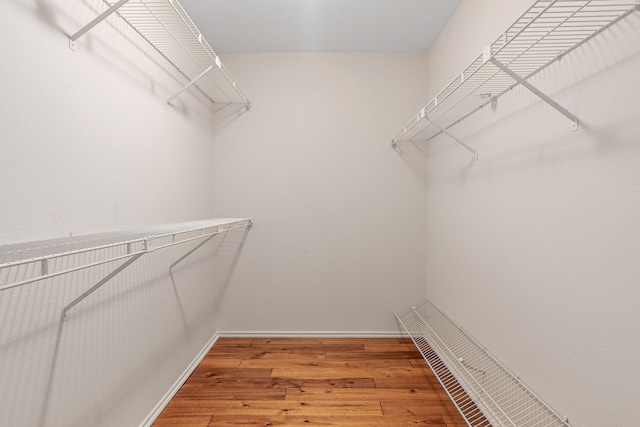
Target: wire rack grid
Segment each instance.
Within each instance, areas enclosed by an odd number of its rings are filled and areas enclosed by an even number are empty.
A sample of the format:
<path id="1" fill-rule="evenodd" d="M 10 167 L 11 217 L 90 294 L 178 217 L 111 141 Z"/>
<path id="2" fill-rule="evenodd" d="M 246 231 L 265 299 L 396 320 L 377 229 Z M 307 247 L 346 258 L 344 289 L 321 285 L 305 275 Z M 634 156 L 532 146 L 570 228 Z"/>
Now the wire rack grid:
<path id="1" fill-rule="evenodd" d="M 177 0 L 131 0 L 120 8 L 117 13 L 161 54 L 189 81 L 206 72 L 204 76 L 193 85 L 212 102 L 222 102 L 250 104 L 248 99 L 236 83 L 234 79 L 180 4 Z"/>
<path id="2" fill-rule="evenodd" d="M 637 0 L 538 0 L 513 24 L 497 38 L 457 76 L 407 123 L 392 139 L 392 145 L 401 142 L 428 141 L 492 102 L 520 83 L 496 65 L 494 61 L 503 64 L 515 74 L 525 81 L 557 60 L 640 7 Z"/>
<path id="3" fill-rule="evenodd" d="M 467 423 L 471 427 L 571 427 L 567 419 L 559 415 L 522 382 L 519 378 L 502 364 L 462 328 L 443 312 L 427 300 L 423 304 L 395 317 L 411 338 Z"/>
<path id="4" fill-rule="evenodd" d="M 183 87 L 176 91 L 166 102 L 169 103 L 180 94 L 192 86 L 213 103 L 228 104 L 243 104 L 248 110 L 251 106 L 250 102 L 197 27 L 177 0 L 120 0 L 116 2 L 103 0 L 107 8 L 92 21 L 70 36 L 70 45 L 74 49 L 76 40 L 113 13 L 121 18 L 162 56 L 187 80 Z"/>
<path id="5" fill-rule="evenodd" d="M 38 281 L 113 262 L 132 258 L 148 252 L 192 241 L 207 239 L 217 234 L 239 228 L 249 227 L 253 224 L 249 218 L 229 218 L 227 219 L 214 219 L 150 227 L 132 230 L 126 230 L 88 235 L 80 235 L 48 240 L 0 246 L 0 291 L 21 286 Z"/>

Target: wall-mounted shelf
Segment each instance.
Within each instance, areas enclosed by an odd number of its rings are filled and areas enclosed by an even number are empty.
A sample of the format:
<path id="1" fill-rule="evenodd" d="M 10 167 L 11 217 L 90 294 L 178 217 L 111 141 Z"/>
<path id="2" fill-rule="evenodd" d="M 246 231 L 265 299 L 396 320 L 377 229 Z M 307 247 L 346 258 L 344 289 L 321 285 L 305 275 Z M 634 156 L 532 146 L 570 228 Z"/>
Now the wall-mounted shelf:
<path id="1" fill-rule="evenodd" d="M 179 88 L 166 100 L 169 103 L 192 85 L 213 103 L 243 104 L 250 109 L 250 102 L 231 75 L 177 0 L 122 0 L 115 2 L 103 1 L 108 8 L 85 26 L 70 36 L 70 45 L 73 50 L 78 39 L 113 13 L 117 14 L 148 42 L 156 50 L 173 65 L 186 80 L 184 86 Z"/>
<path id="2" fill-rule="evenodd" d="M 401 142 L 427 141 L 443 133 L 449 136 L 473 153 L 477 160 L 477 152 L 450 133 L 450 128 L 485 106 L 518 84 L 522 84 L 570 120 L 572 130 L 578 130 L 578 118 L 532 85 L 528 80 L 535 74 L 621 19 L 640 8 L 638 0 L 538 0 L 512 25 L 492 43 L 486 47 L 482 53 L 430 102 L 418 112 L 392 140 L 391 147 Z"/>
<path id="3" fill-rule="evenodd" d="M 395 316 L 410 337 L 470 427 L 569 427 L 568 419 L 559 415 L 546 404 L 515 375 L 503 365 L 461 327 L 428 300 L 421 305 Z"/>
<path id="4" fill-rule="evenodd" d="M 151 227 L 127 231 L 120 231 L 88 235 L 81 235 L 49 240 L 0 246 L 0 291 L 18 287 L 43 280 L 118 261 L 111 272 L 64 308 L 62 312 L 62 317 L 74 306 L 106 283 L 142 256 L 153 251 L 185 243 L 198 241 L 197 245 L 189 250 L 169 267 L 169 273 L 177 265 L 218 234 L 240 228 L 249 228 L 252 224 L 251 219 L 241 218 L 215 219 Z"/>

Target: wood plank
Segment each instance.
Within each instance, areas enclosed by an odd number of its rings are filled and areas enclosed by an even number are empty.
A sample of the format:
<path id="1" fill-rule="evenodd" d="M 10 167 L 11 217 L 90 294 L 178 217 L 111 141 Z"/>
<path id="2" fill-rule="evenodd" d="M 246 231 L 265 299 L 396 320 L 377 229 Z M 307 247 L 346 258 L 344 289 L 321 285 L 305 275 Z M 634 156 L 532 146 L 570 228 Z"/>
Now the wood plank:
<path id="1" fill-rule="evenodd" d="M 201 369 L 226 368 L 238 368 L 244 359 L 240 358 L 215 358 L 207 357 L 209 358 L 203 359 L 196 369 L 198 370 Z"/>
<path id="2" fill-rule="evenodd" d="M 223 347 L 230 347 L 228 346 L 237 347 L 250 347 L 254 339 L 250 338 L 242 338 L 224 337 L 220 337 L 215 343 L 214 347 L 220 348 Z"/>
<path id="3" fill-rule="evenodd" d="M 197 416 L 165 416 L 158 419 L 153 425 L 155 427 L 209 427 L 212 416 L 208 415 L 201 416 L 195 415 Z"/>
<path id="4" fill-rule="evenodd" d="M 401 343 L 391 344 L 377 343 L 373 343 L 365 344 L 364 350 L 368 352 L 377 352 L 400 351 L 409 351 L 414 352 L 418 355 L 421 355 L 413 343 L 409 342 L 410 343 L 399 344 Z"/>
<path id="5" fill-rule="evenodd" d="M 406 415 L 421 417 L 432 415 L 436 411 L 444 411 L 440 414 L 450 416 L 458 414 L 457 409 L 451 404 L 450 406 L 445 404 L 452 402 L 450 400 L 438 397 L 431 400 L 426 400 L 418 401 L 411 399 L 407 399 L 387 401 L 385 400 L 381 401 L 382 410 L 385 415 L 392 416 L 408 416 Z"/>
<path id="6" fill-rule="evenodd" d="M 350 401 L 367 400 L 386 400 L 390 401 L 403 400 L 436 400 L 441 403 L 441 391 L 429 388 L 425 389 L 416 389 L 396 388 L 392 389 L 370 388 L 345 388 L 339 389 L 332 387 L 303 387 L 301 388 L 286 388 L 286 399 L 292 399 L 297 400 L 301 399 L 312 400 L 316 399 L 323 400 L 330 400 L 334 399 Z"/>
<path id="7" fill-rule="evenodd" d="M 244 387 L 218 387 L 214 388 L 210 387 L 189 387 L 181 390 L 176 394 L 176 398 L 211 400 L 284 400 L 286 396 L 287 388 L 257 388 L 253 389 Z"/>
<path id="8" fill-rule="evenodd" d="M 418 377 L 386 378 L 375 378 L 374 380 L 376 388 L 391 389 L 395 388 L 408 389 L 417 389 L 426 388 L 437 389 L 446 395 L 446 393 L 438 381 L 435 377 L 427 376 L 429 377 Z"/>
<path id="9" fill-rule="evenodd" d="M 212 350 L 207 356 L 213 358 L 230 358 L 253 359 L 258 359 L 265 358 L 269 359 L 276 358 L 283 359 L 295 357 L 301 357 L 326 358 L 326 352 L 323 348 L 305 347 L 281 347 L 273 346 L 271 347 L 226 347 Z M 345 347 L 338 347 L 344 349 Z"/>
<path id="10" fill-rule="evenodd" d="M 371 378 L 288 378 L 274 378 L 271 379 L 279 386 L 283 386 L 289 388 L 306 388 L 329 387 L 336 389 L 347 388 L 354 388 L 358 389 L 367 388 L 376 388 L 375 381 Z"/>
<path id="11" fill-rule="evenodd" d="M 299 357 L 298 358 L 276 359 L 257 359 L 243 360 L 240 365 L 241 368 L 279 368 L 283 369 L 300 368 L 308 369 L 327 368 L 338 368 L 342 369 L 353 368 L 367 369 L 374 368 L 387 368 L 391 367 L 398 368 L 415 368 L 409 359 L 400 359 L 396 360 L 380 359 L 376 359 L 356 361 L 346 361 L 338 359 L 323 359 Z M 426 367 L 423 362 L 423 366 L 416 366 L 422 368 Z"/>
<path id="12" fill-rule="evenodd" d="M 311 341 L 307 338 L 287 338 L 265 339 L 254 338 L 252 342 L 251 348 L 267 351 L 279 350 L 280 351 L 287 351 L 299 353 L 308 352 L 315 354 L 319 352 L 327 353 L 328 352 L 347 352 L 360 351 L 364 350 L 364 343 L 341 339 L 315 339 Z"/>
<path id="13" fill-rule="evenodd" d="M 191 378 L 180 388 L 185 390 L 192 389 L 208 388 L 211 389 L 223 389 L 227 388 L 231 389 L 235 388 L 246 389 L 258 389 L 285 388 L 291 385 L 287 382 L 277 380 L 279 379 L 267 378 L 238 378 L 229 377 L 225 378 L 213 378 L 197 380 Z"/>
<path id="14" fill-rule="evenodd" d="M 410 362 L 413 367 L 428 367 L 428 366 L 425 360 L 421 357 L 420 358 L 412 359 L 410 359 Z"/>
<path id="15" fill-rule="evenodd" d="M 383 359 L 416 359 L 420 355 L 415 351 L 384 351 L 374 352 L 364 351 L 356 352 L 358 351 L 342 352 L 329 351 L 325 354 L 327 359 L 352 360 L 366 360 L 382 358 Z"/>
<path id="16" fill-rule="evenodd" d="M 446 424 L 441 416 L 418 417 L 406 416 L 392 418 L 383 416 L 306 416 L 290 415 L 266 417 L 249 417 L 227 416 L 214 415 L 208 427 L 258 426 L 262 427 L 266 426 L 273 427 L 283 426 L 292 427 L 306 427 L 311 426 L 334 427 L 396 427 L 419 426 L 442 427 L 467 427 L 462 425 Z"/>
<path id="17" fill-rule="evenodd" d="M 468 427 L 468 425 L 459 414 L 456 414 L 451 416 L 449 415 L 443 415 L 442 418 L 446 426 L 447 427 Z M 489 424 L 480 424 L 481 427 L 491 427 L 491 425 Z"/>
<path id="18" fill-rule="evenodd" d="M 253 400 L 239 400 L 223 401 L 196 399 L 183 399 L 171 403 L 166 409 L 174 414 L 195 415 L 201 413 L 203 409 L 217 415 L 255 416 L 306 415 L 345 416 L 382 415 L 382 410 L 378 401 L 339 402 L 333 401 L 323 401 L 281 400 L 275 401 Z"/>
<path id="19" fill-rule="evenodd" d="M 304 378 L 314 379 L 333 378 L 338 378 L 341 376 L 353 378 L 384 378 L 391 379 L 407 377 L 412 379 L 418 376 L 425 377 L 429 371 L 428 368 L 398 367 L 381 368 L 377 369 L 353 367 L 335 367 L 299 367 L 294 366 L 287 368 L 276 367 L 272 369 L 272 376 L 277 377 Z"/>
<path id="20" fill-rule="evenodd" d="M 220 352 L 210 353 L 206 358 L 213 359 L 240 359 L 244 360 L 259 359 L 287 359 L 292 357 L 292 352 L 280 352 L 276 353 L 272 352 L 255 351 L 247 352 L 240 352 L 236 351 L 234 352 Z M 325 358 L 324 353 L 317 355 L 317 358 Z"/>
<path id="21" fill-rule="evenodd" d="M 193 381 L 208 380 L 214 378 L 233 378 L 237 379 L 244 378 L 270 378 L 272 375 L 272 369 L 266 368 L 226 368 L 210 367 L 204 366 L 201 370 L 200 366 L 195 370 L 190 377 Z"/>
<path id="22" fill-rule="evenodd" d="M 421 353 L 416 350 L 414 346 L 413 350 L 411 345 L 403 345 L 396 347 L 389 346 L 383 345 L 385 346 L 370 346 L 364 350 L 365 352 L 378 353 L 385 353 L 387 358 L 421 358 Z M 395 352 L 399 353 L 394 357 L 389 357 L 392 355 L 386 353 Z M 407 352 L 410 354 L 401 354 Z M 397 356 L 400 355 L 400 357 Z"/>
<path id="23" fill-rule="evenodd" d="M 190 378 L 188 382 L 183 385 L 181 389 L 197 389 L 205 387 L 212 389 L 223 389 L 227 388 L 232 389 L 245 388 L 249 389 L 292 388 L 317 387 L 346 388 L 375 388 L 376 384 L 372 378 L 323 378 L 319 379 L 299 378 L 281 378 L 273 377 L 271 378 L 244 378 L 240 379 L 230 378 L 214 378 L 209 381 L 196 381 Z"/>
<path id="24" fill-rule="evenodd" d="M 251 347 L 267 347 L 272 346 L 294 348 L 312 348 L 316 349 L 321 348 L 325 349 L 338 348 L 343 348 L 347 351 L 352 350 L 362 350 L 367 342 L 371 342 L 371 338 L 351 338 L 347 339 L 341 338 L 315 338 L 311 339 L 307 338 L 254 338 L 251 343 Z"/>

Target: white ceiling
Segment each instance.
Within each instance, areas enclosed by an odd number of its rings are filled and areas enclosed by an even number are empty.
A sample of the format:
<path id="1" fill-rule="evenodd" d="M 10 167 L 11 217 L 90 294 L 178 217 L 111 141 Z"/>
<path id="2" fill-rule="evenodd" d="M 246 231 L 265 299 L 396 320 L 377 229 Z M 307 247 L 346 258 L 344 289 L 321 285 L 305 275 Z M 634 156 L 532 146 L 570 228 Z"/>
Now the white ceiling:
<path id="1" fill-rule="evenodd" d="M 427 51 L 462 0 L 179 0 L 182 5 L 214 50 L 221 53 L 228 52 L 298 52 L 321 51 L 331 52 L 412 51 Z"/>

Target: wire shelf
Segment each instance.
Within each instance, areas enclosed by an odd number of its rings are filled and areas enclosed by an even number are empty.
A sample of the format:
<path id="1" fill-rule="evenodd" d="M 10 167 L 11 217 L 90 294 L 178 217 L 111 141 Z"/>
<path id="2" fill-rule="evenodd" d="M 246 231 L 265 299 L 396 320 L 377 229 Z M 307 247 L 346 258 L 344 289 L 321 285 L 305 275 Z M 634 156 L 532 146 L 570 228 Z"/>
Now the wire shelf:
<path id="1" fill-rule="evenodd" d="M 494 41 L 466 68 L 395 135 L 391 143 L 392 147 L 399 142 L 429 141 L 490 103 L 518 84 L 523 84 L 532 90 L 525 81 L 546 67 L 640 7 L 637 0 L 538 0 L 513 24 Z M 577 119 L 552 101 L 536 93 L 574 121 L 574 130 L 577 129 Z"/>
<path id="2" fill-rule="evenodd" d="M 560 416 L 546 404 L 515 375 L 497 360 L 481 345 L 462 328 L 429 301 L 425 301 L 421 306 L 411 308 L 408 312 L 395 316 L 412 340 L 470 427 L 571 427 L 567 419 Z"/>
<path id="3" fill-rule="evenodd" d="M 209 44 L 177 0 L 121 0 L 117 3 L 103 0 L 108 9 L 95 19 L 70 37 L 72 48 L 76 40 L 112 13 L 116 13 L 126 22 L 176 69 L 186 79 L 185 86 L 176 91 L 166 102 L 169 102 L 189 87 L 193 86 L 213 103 L 243 104 L 250 109 L 250 102 Z"/>
<path id="4" fill-rule="evenodd" d="M 191 241 L 206 239 L 220 233 L 239 228 L 249 227 L 253 224 L 249 218 L 231 218 L 229 219 L 215 219 L 150 227 L 133 230 L 74 236 L 56 239 L 0 246 L 0 282 L 0 291 L 21 286 L 41 280 L 120 260 L 130 259 L 152 251 Z M 24 273 L 16 281 L 14 275 L 2 274 L 2 270 L 23 266 Z M 75 256 L 73 268 L 69 268 L 66 263 L 53 261 L 61 258 Z M 83 254 L 88 256 L 77 257 Z"/>

